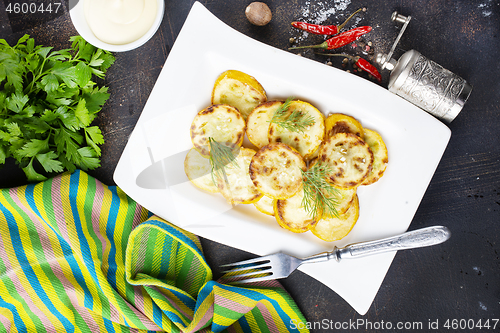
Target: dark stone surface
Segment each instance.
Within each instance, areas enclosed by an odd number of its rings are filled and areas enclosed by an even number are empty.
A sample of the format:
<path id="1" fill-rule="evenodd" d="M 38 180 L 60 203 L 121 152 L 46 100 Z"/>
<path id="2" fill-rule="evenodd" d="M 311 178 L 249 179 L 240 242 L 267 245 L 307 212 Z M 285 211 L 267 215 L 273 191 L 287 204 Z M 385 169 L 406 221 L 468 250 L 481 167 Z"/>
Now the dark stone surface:
<path id="1" fill-rule="evenodd" d="M 396 330 L 374 329 L 381 323 L 423 324 L 421 331 L 430 331 L 429 322 L 439 321 L 440 331 L 460 331 L 442 327 L 448 319 L 483 321 L 500 318 L 500 261 L 499 257 L 500 203 L 500 67 L 497 62 L 500 48 L 500 2 L 491 0 L 434 0 L 408 1 L 384 0 L 369 2 L 352 0 L 346 10 L 337 12 L 325 21 L 331 24 L 340 22 L 358 7 L 368 6 L 368 11 L 359 17 L 358 25 L 371 25 L 375 28 L 364 41 L 372 41 L 375 52 L 388 51 L 400 29 L 389 20 L 393 10 L 413 18 L 396 52 L 396 59 L 408 49 L 414 49 L 470 82 L 475 87 L 462 113 L 451 123 L 452 137 L 409 229 L 435 225 L 446 225 L 452 230 L 452 238 L 438 247 L 398 252 L 371 307 L 365 316 L 359 315 L 342 299 L 331 290 L 301 272 L 295 273 L 282 283 L 296 301 L 308 320 L 320 324 L 363 320 L 365 324 L 342 332 L 390 332 Z M 114 169 L 174 42 L 194 1 L 168 0 L 162 25 L 156 34 L 147 44 L 133 51 L 116 54 L 117 60 L 108 73 L 105 83 L 112 96 L 95 121 L 103 131 L 106 142 L 102 148 L 102 167 L 88 173 L 111 186 Z M 267 0 L 274 16 L 270 24 L 263 27 L 252 26 L 245 18 L 244 11 L 250 1 L 234 0 L 200 1 L 225 23 L 248 36 L 281 49 L 289 48 L 289 38 L 298 36 L 289 23 L 302 17 L 302 8 L 309 0 Z M 63 14 L 51 20 L 20 27 L 20 21 L 7 14 L 4 0 L 0 5 L 0 36 L 12 44 L 25 33 L 34 37 L 37 44 L 50 45 L 57 49 L 69 46 L 68 38 L 76 33 L 65 6 Z M 252 255 L 202 238 L 204 250 L 216 276 L 220 274 L 217 268 L 220 264 L 251 257 Z M 0 188 L 26 184 L 23 173 L 10 159 L 0 172 Z M 302 55 L 326 63 L 326 59 L 307 51 Z M 308 44 L 321 43 L 321 36 L 308 36 Z M 384 71 L 381 86 L 387 87 L 389 73 Z M 332 59 L 333 66 L 341 68 L 341 59 Z M 193 52 L 203 52 L 193 39 Z M 331 331 L 320 326 L 314 332 Z M 206 38 L 201 30 L 198 38 Z M 427 134 L 424 127 L 421 136 Z"/>

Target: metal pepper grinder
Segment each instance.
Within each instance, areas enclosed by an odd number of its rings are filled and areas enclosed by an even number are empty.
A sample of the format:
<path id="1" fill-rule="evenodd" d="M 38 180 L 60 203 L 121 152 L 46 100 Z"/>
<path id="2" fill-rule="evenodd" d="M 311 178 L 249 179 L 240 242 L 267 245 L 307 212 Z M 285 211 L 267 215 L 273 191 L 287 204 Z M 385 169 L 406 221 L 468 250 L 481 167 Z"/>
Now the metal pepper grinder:
<path id="1" fill-rule="evenodd" d="M 391 71 L 388 87 L 390 91 L 414 104 L 448 124 L 460 113 L 472 90 L 472 86 L 465 81 L 465 80 L 414 50 L 408 51 L 401 56 L 398 61 L 391 58 L 399 41 L 411 19 L 411 15 L 406 17 L 394 11 L 391 18 L 392 21 L 404 24 L 391 49 L 388 54 L 378 54 L 376 61 L 380 64 L 382 69 L 387 69 Z"/>

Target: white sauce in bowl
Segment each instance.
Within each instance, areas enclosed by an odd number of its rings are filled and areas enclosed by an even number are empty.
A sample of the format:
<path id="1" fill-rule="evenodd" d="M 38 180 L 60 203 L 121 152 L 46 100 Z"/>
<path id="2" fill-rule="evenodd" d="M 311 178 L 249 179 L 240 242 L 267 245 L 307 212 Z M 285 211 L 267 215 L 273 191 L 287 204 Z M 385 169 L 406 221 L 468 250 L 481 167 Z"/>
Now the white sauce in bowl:
<path id="1" fill-rule="evenodd" d="M 84 7 L 85 17 L 90 28 L 96 37 L 103 42 L 110 44 L 119 45 L 130 43 L 137 40 L 147 33 L 154 23 L 158 9 L 157 6 L 157 0 L 85 0 Z"/>

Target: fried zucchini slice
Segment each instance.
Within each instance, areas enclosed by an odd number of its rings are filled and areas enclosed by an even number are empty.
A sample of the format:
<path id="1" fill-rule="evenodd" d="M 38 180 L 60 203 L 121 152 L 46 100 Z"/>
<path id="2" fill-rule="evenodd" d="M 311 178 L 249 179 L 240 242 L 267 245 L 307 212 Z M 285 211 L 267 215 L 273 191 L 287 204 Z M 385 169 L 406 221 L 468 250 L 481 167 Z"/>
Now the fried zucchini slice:
<path id="1" fill-rule="evenodd" d="M 269 143 L 268 136 L 270 122 L 273 116 L 275 111 L 285 102 L 282 101 L 267 101 L 255 107 L 249 115 L 247 119 L 247 126 L 246 133 L 248 138 L 250 142 L 260 149 L 261 148 Z"/>
<path id="2" fill-rule="evenodd" d="M 342 188 L 332 185 L 335 190 L 335 196 L 328 195 L 327 191 L 324 191 L 326 197 L 335 199 L 335 209 L 338 214 L 343 214 L 347 211 L 352 203 L 357 193 L 357 187 L 349 188 Z M 309 163 L 308 169 L 311 169 L 318 161 L 316 158 Z"/>
<path id="3" fill-rule="evenodd" d="M 358 120 L 351 116 L 340 113 L 329 114 L 325 121 L 325 125 L 326 137 L 330 137 L 337 133 L 352 133 L 362 138 L 364 134 L 362 125 Z"/>
<path id="4" fill-rule="evenodd" d="M 338 187 L 345 188 L 351 188 L 360 185 L 364 180 L 372 169 L 372 165 L 374 159 L 372 151 L 366 142 L 356 135 L 351 133 L 337 133 L 325 141 L 322 146 L 319 153 L 318 159 L 324 162 L 330 167 L 331 171 L 328 177 L 328 181 Z"/>
<path id="5" fill-rule="evenodd" d="M 357 187 L 349 188 L 340 188 L 336 187 L 338 195 L 336 196 L 337 200 L 336 211 L 337 209 L 338 214 L 344 214 L 350 207 L 355 199 L 357 195 Z"/>
<path id="6" fill-rule="evenodd" d="M 249 174 L 249 166 L 256 152 L 252 149 L 246 148 L 241 148 L 238 155 L 234 160 L 235 164 L 231 163 L 224 168 L 227 180 L 222 177 L 214 177 L 219 191 L 230 204 L 249 204 L 258 201 L 263 195 L 255 186 L 252 181 Z"/>
<path id="7" fill-rule="evenodd" d="M 379 180 L 383 175 L 386 169 L 388 162 L 388 152 L 385 144 L 381 136 L 378 132 L 368 129 L 364 129 L 364 140 L 369 146 L 372 151 L 374 156 L 374 160 L 371 172 L 368 175 L 362 183 L 362 185 L 367 185 L 372 184 Z"/>
<path id="8" fill-rule="evenodd" d="M 253 203 L 256 208 L 261 212 L 267 215 L 275 216 L 274 209 L 274 203 L 275 199 L 272 198 L 264 195 L 264 196 L 260 197 L 262 198 L 256 202 Z"/>
<path id="9" fill-rule="evenodd" d="M 224 72 L 216 79 L 212 93 L 212 104 L 227 104 L 237 108 L 245 120 L 246 120 L 251 111 L 258 105 L 267 100 L 267 96 L 265 91 L 261 84 L 252 76 L 240 71 L 234 70 L 229 70 Z"/>
<path id="10" fill-rule="evenodd" d="M 192 148 L 188 153 L 185 158 L 184 163 L 184 169 L 187 176 L 191 183 L 197 187 L 201 189 L 213 193 L 218 193 L 218 188 L 213 182 L 211 172 L 212 168 L 209 160 L 201 155 L 196 149 Z"/>
<path id="11" fill-rule="evenodd" d="M 325 134 L 325 122 L 324 115 L 319 110 L 309 103 L 302 101 L 296 100 L 291 102 L 289 107 L 285 113 L 285 117 L 289 116 L 294 112 L 300 112 L 306 117 L 312 117 L 314 123 L 306 128 L 301 132 L 293 131 L 282 126 L 276 123 L 271 123 L 269 127 L 268 137 L 269 143 L 282 142 L 296 149 L 306 160 L 312 158 L 314 153 L 321 144 Z"/>
<path id="12" fill-rule="evenodd" d="M 351 205 L 346 213 L 342 214 L 337 217 L 324 217 L 317 222 L 311 229 L 312 233 L 319 238 L 325 241 L 330 242 L 342 239 L 350 232 L 356 223 L 359 217 L 359 201 L 357 195 L 356 195 Z"/>
<path id="13" fill-rule="evenodd" d="M 301 188 L 302 180 L 302 175 L 301 170 L 306 171 L 306 165 L 301 155 L 294 148 L 282 143 L 272 143 L 261 148 L 254 156 L 250 164 L 250 177 L 257 188 L 265 195 L 275 199 L 285 199 L 291 197 Z"/>
<path id="14" fill-rule="evenodd" d="M 221 104 L 212 105 L 201 111 L 196 115 L 191 125 L 190 132 L 192 141 L 195 148 L 202 155 L 208 158 L 210 155 L 209 137 L 221 144 L 226 145 L 231 148 L 235 148 L 241 146 L 245 135 L 246 127 L 245 121 L 237 109 L 229 105 Z"/>
<path id="15" fill-rule="evenodd" d="M 314 160 L 317 159 L 317 158 L 319 154 L 319 150 L 321 147 L 321 143 L 320 146 L 311 154 L 307 156 L 306 161 L 308 161 L 309 162 Z"/>
<path id="16" fill-rule="evenodd" d="M 320 217 L 321 219 L 321 212 L 317 213 L 315 218 L 308 213 L 304 208 L 302 204 L 302 201 L 304 197 L 304 191 L 301 189 L 293 196 L 287 199 L 281 199 L 275 200 L 274 210 L 276 219 L 279 225 L 284 228 L 295 233 L 302 233 L 311 229 L 317 222 Z"/>

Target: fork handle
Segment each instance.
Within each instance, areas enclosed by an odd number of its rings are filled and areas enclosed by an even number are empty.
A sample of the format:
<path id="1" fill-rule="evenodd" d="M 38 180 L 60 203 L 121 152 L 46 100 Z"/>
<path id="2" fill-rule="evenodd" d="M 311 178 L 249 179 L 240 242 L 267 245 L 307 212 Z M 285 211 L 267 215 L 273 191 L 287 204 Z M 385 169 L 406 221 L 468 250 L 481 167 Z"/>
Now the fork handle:
<path id="1" fill-rule="evenodd" d="M 449 239 L 451 234 L 449 229 L 443 226 L 433 226 L 408 232 L 395 236 L 379 240 L 365 242 L 352 244 L 342 248 L 337 248 L 332 252 L 336 260 L 339 261 L 345 258 L 356 258 L 381 253 L 393 251 L 417 248 L 439 244 Z"/>

